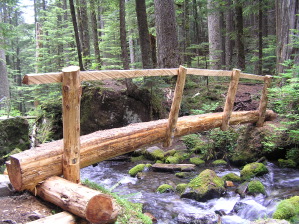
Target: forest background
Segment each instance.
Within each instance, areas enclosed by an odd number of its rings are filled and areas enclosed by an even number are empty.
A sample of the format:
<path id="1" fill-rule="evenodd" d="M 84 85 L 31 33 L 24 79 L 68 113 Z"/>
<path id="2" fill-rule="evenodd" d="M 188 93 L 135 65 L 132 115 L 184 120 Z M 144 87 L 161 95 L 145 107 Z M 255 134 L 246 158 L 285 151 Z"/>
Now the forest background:
<path id="1" fill-rule="evenodd" d="M 299 63 L 299 0 L 158 0 L 33 0 L 34 12 L 34 24 L 25 23 L 22 11 L 21 0 L 1 0 L 0 8 L 0 115 L 4 116 L 32 115 L 43 102 L 56 101 L 61 97 L 61 86 L 56 84 L 46 85 L 26 86 L 22 85 L 23 74 L 34 73 L 56 72 L 70 65 L 79 65 L 81 70 L 113 69 L 168 68 L 184 65 L 188 67 L 231 70 L 237 68 L 249 73 L 261 75 L 271 74 L 276 77 L 272 90 L 274 100 L 272 104 L 275 111 L 289 118 L 293 126 L 292 131 L 295 142 L 299 142 L 298 120 L 299 89 L 298 85 Z"/>

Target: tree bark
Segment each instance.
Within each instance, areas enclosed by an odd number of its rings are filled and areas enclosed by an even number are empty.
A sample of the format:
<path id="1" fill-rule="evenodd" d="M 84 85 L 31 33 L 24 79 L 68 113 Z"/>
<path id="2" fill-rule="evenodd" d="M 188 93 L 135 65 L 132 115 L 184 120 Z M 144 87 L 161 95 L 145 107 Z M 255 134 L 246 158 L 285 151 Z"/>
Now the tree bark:
<path id="1" fill-rule="evenodd" d="M 225 46 L 225 50 L 226 58 L 225 56 L 226 64 L 226 68 L 227 70 L 231 70 L 233 66 L 232 64 L 233 48 L 233 41 L 231 37 L 232 34 L 234 30 L 233 17 L 232 2 L 231 0 L 227 0 L 227 9 L 225 15 L 226 25 L 226 29 Z"/>
<path id="2" fill-rule="evenodd" d="M 168 68 L 179 67 L 180 63 L 180 57 L 178 49 L 178 40 L 176 26 L 175 10 L 174 5 L 174 0 L 154 0 L 155 12 L 156 31 L 157 35 L 158 60 L 158 68 Z"/>
<path id="3" fill-rule="evenodd" d="M 237 67 L 242 70 L 246 69 L 245 68 L 245 59 L 244 42 L 243 23 L 243 9 L 240 0 L 236 0 L 235 11 L 235 19 L 236 29 L 237 35 L 235 43 L 236 43 L 237 59 Z"/>
<path id="4" fill-rule="evenodd" d="M 119 7 L 120 25 L 120 35 L 121 49 L 122 55 L 121 53 L 122 59 L 123 67 L 125 70 L 129 70 L 129 57 L 127 45 L 126 25 L 125 16 L 125 0 L 119 0 Z"/>
<path id="5" fill-rule="evenodd" d="M 169 121 L 165 119 L 155 121 L 132 124 L 126 127 L 115 129 L 100 131 L 80 137 L 81 146 L 80 155 L 80 167 L 82 168 L 101 161 L 136 150 L 138 148 L 164 141 L 166 133 L 166 126 Z M 10 180 L 14 188 L 19 191 L 27 189 L 32 191 L 37 184 L 49 177 L 62 174 L 62 164 L 63 140 L 43 144 L 29 150 L 16 154 L 10 156 L 10 161 L 6 162 Z M 174 135 L 176 137 L 187 135 L 187 134 L 210 130 L 221 126 L 223 112 L 209 114 L 188 116 L 178 118 L 176 129 Z M 259 118 L 259 111 L 244 111 L 240 112 L 232 112 L 230 119 L 230 125 L 249 123 L 255 123 Z M 275 118 L 275 112 L 266 110 L 266 120 Z"/>
<path id="6" fill-rule="evenodd" d="M 77 22 L 76 18 L 76 14 L 73 0 L 69 0 L 71 16 L 72 16 L 72 20 L 74 31 L 76 43 L 77 51 L 78 55 L 78 59 L 80 70 L 83 71 L 85 70 L 83 65 L 82 54 L 81 45 L 79 35 Z"/>
<path id="7" fill-rule="evenodd" d="M 220 17 L 220 13 L 218 9 L 219 7 L 217 1 L 213 0 L 208 0 L 207 2 L 208 14 L 208 26 L 209 46 L 209 52 L 210 68 L 216 70 L 221 69 L 221 50 L 222 52 L 221 44 L 222 40 L 221 38 Z"/>
<path id="8" fill-rule="evenodd" d="M 97 64 L 96 68 L 99 69 L 101 68 L 101 59 L 99 46 L 98 29 L 97 19 L 96 10 L 95 12 L 96 7 L 95 0 L 90 0 L 90 8 L 91 12 L 90 12 L 92 28 L 93 42 L 95 56 L 96 64 Z"/>
<path id="9" fill-rule="evenodd" d="M 81 185 L 70 182 L 62 178 L 54 176 L 46 180 L 36 187 L 36 194 L 43 199 L 52 203 L 78 216 L 83 218 L 92 223 L 99 224 L 109 223 L 113 223 L 117 220 L 118 211 L 111 197 L 107 195 L 103 194 L 98 191 L 91 189 Z"/>
<path id="10" fill-rule="evenodd" d="M 277 69 L 277 73 L 283 73 L 288 67 L 283 66 L 282 63 L 289 59 L 293 60 L 293 64 L 299 64 L 299 50 L 298 46 L 294 46 L 295 37 L 297 37 L 297 41 L 298 43 L 299 34 L 298 29 L 299 31 L 299 20 L 298 16 L 299 12 L 299 0 L 276 0 L 276 25 L 277 47 L 277 53 L 276 51 L 277 59 L 277 63 L 276 67 Z"/>
<path id="11" fill-rule="evenodd" d="M 150 37 L 148 28 L 147 17 L 145 0 L 135 0 L 136 6 L 136 12 L 138 25 L 139 37 L 140 44 L 141 50 L 141 55 L 143 67 L 144 69 L 148 69 L 153 68 L 153 66 L 151 54 Z"/>

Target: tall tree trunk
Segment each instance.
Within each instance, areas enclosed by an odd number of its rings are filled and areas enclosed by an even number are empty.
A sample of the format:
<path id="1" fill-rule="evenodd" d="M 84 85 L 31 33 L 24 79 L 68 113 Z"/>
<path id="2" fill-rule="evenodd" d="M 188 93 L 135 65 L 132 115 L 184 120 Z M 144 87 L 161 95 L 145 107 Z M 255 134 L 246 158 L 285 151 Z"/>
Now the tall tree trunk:
<path id="1" fill-rule="evenodd" d="M 230 0 L 226 0 L 227 2 L 227 9 L 225 14 L 226 26 L 226 31 L 225 44 L 225 48 L 226 58 L 225 56 L 226 64 L 226 68 L 227 70 L 231 70 L 233 67 L 232 63 L 233 49 L 233 41 L 231 37 L 232 33 L 233 33 L 234 29 L 233 11 L 231 7 L 232 7 L 232 1 Z"/>
<path id="2" fill-rule="evenodd" d="M 209 46 L 209 52 L 210 68 L 213 69 L 221 69 L 221 50 L 222 52 L 221 43 L 222 39 L 221 38 L 220 17 L 219 13 L 219 6 L 216 0 L 209 0 L 207 1 L 208 15 L 208 26 Z"/>
<path id="3" fill-rule="evenodd" d="M 150 37 L 148 27 L 147 17 L 145 0 L 135 0 L 136 5 L 136 9 L 137 19 L 138 24 L 139 38 L 141 50 L 142 64 L 144 69 L 154 68 L 153 67 L 153 66 L 151 54 Z"/>
<path id="4" fill-rule="evenodd" d="M 263 57 L 263 30 L 262 32 L 263 26 L 263 17 L 262 4 L 262 0 L 259 0 L 258 4 L 259 4 L 258 24 L 258 46 L 257 44 L 258 50 L 258 60 L 256 74 L 261 75 L 262 75 Z"/>
<path id="5" fill-rule="evenodd" d="M 95 57 L 97 66 L 95 67 L 98 69 L 102 68 L 101 67 L 101 59 L 99 45 L 98 30 L 97 19 L 96 10 L 95 12 L 96 7 L 95 0 L 90 0 L 90 8 L 91 12 L 90 12 L 92 28 L 93 42 Z"/>
<path id="6" fill-rule="evenodd" d="M 245 68 L 245 58 L 244 43 L 243 24 L 243 9 L 240 0 L 236 0 L 235 11 L 235 22 L 237 35 L 236 38 L 236 42 L 237 60 L 237 67 L 242 70 L 246 69 Z"/>
<path id="7" fill-rule="evenodd" d="M 119 0 L 119 6 L 120 24 L 120 35 L 121 49 L 122 55 L 121 53 L 122 58 L 123 68 L 126 70 L 130 69 L 129 68 L 129 57 L 127 45 L 126 25 L 125 16 L 125 0 Z"/>
<path id="8" fill-rule="evenodd" d="M 155 12 L 156 30 L 157 36 L 158 58 L 158 67 L 163 68 L 168 68 L 179 67 L 180 63 L 181 63 L 178 48 L 178 40 L 176 26 L 176 22 L 174 4 L 174 0 L 154 0 Z"/>
<path id="9" fill-rule="evenodd" d="M 78 60 L 81 72 L 82 71 L 84 71 L 84 69 L 82 57 L 81 43 L 80 42 L 78 28 L 76 17 L 76 14 L 73 0 L 69 0 L 71 14 L 72 18 L 72 22 L 73 24 L 75 37 L 77 50 L 78 56 Z"/>
<path id="10" fill-rule="evenodd" d="M 294 40 L 296 36 L 298 42 L 299 35 L 299 15 L 298 17 L 299 11 L 299 0 L 276 0 L 276 24 L 277 46 L 277 73 L 283 73 L 287 68 L 282 65 L 283 62 L 289 59 L 293 60 L 293 64 L 299 64 L 299 50 L 298 45 L 294 47 Z"/>

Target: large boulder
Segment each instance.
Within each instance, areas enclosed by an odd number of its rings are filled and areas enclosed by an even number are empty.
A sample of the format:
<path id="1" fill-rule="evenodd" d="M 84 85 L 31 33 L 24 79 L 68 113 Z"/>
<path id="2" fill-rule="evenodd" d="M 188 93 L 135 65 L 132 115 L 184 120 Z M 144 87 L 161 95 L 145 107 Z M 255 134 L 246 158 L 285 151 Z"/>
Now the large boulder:
<path id="1" fill-rule="evenodd" d="M 299 215 L 299 196 L 295 196 L 288 199 L 282 200 L 278 205 L 274 213 L 273 214 L 273 218 L 276 219 L 283 219 L 290 220 L 295 217 L 298 217 Z"/>
<path id="2" fill-rule="evenodd" d="M 0 158 L 8 154 L 13 150 L 16 148 L 18 148 L 22 150 L 28 149 L 30 146 L 29 133 L 29 125 L 26 119 L 21 118 L 19 117 L 15 117 L 17 118 L 13 118 L 2 120 L 0 122 Z"/>
<path id="3" fill-rule="evenodd" d="M 214 171 L 209 169 L 206 169 L 188 183 L 187 187 L 183 193 L 181 195 L 182 198 L 190 198 L 199 201 L 207 201 L 207 200 L 219 197 L 225 192 L 224 182 L 222 178 L 218 177 Z"/>
<path id="4" fill-rule="evenodd" d="M 240 175 L 243 180 L 248 180 L 256 176 L 261 176 L 269 172 L 266 166 L 262 163 L 255 162 L 253 163 L 252 163 L 245 165 L 243 169 L 241 170 Z"/>

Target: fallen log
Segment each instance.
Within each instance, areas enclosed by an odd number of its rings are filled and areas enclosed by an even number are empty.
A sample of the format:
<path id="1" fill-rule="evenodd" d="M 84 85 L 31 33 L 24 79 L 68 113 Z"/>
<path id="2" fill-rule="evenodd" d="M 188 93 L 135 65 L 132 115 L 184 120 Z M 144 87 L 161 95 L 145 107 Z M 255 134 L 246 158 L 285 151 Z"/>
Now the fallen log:
<path id="1" fill-rule="evenodd" d="M 99 131 L 80 137 L 81 146 L 80 155 L 80 167 L 82 168 L 110 158 L 130 152 L 143 146 L 150 145 L 155 143 L 164 141 L 165 137 L 168 120 L 164 119 L 150 122 L 136 123 L 125 127 Z M 7 167 L 10 180 L 15 189 L 19 191 L 27 189 L 32 191 L 38 183 L 43 181 L 47 178 L 53 176 L 58 176 L 62 175 L 62 166 L 63 144 L 62 140 L 44 144 L 35 148 L 10 156 L 10 161 L 7 162 Z M 209 114 L 180 117 L 178 120 L 174 136 L 183 136 L 192 133 L 213 129 L 221 126 L 223 113 L 212 113 Z M 260 115 L 258 111 L 243 111 L 241 112 L 233 112 L 229 124 L 234 125 L 245 123 L 256 123 Z M 266 120 L 274 119 L 276 115 L 272 110 L 267 110 L 266 115 Z"/>
<path id="2" fill-rule="evenodd" d="M 35 221 L 27 222 L 27 224 L 51 224 L 55 223 L 72 224 L 76 224 L 76 220 L 75 216 L 69 213 L 64 211 L 65 212 L 61 212 L 54 215 L 48 216 L 47 217 L 36 220 Z"/>
<path id="3" fill-rule="evenodd" d="M 81 185 L 79 184 L 73 183 L 60 177 L 54 176 L 47 179 L 36 187 L 35 193 L 41 198 L 54 204 L 71 213 L 83 218 L 92 223 L 99 224 L 113 223 L 117 220 L 118 211 L 111 197 L 105 194 L 100 193 L 100 192 Z M 52 222 L 55 223 L 66 223 L 64 222 Z"/>
<path id="4" fill-rule="evenodd" d="M 163 164 L 157 163 L 155 164 L 154 164 L 150 167 L 155 171 L 171 172 L 178 171 L 183 171 L 187 172 L 194 171 L 196 166 L 197 165 L 191 164 Z"/>

